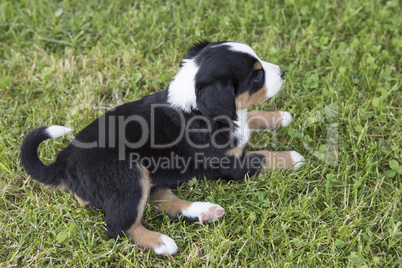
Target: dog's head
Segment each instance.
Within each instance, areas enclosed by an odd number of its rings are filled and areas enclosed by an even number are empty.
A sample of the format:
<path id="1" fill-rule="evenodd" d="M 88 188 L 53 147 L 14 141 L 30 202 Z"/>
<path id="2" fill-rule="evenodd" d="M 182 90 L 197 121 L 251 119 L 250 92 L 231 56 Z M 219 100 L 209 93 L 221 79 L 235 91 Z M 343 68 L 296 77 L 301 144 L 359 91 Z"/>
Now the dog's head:
<path id="1" fill-rule="evenodd" d="M 260 103 L 273 96 L 280 90 L 283 80 L 284 72 L 279 66 L 263 61 L 258 57 L 252 48 L 245 44 L 236 42 L 214 42 L 202 41 L 194 45 L 188 52 L 185 58 L 180 64 L 181 69 L 170 84 L 168 88 L 168 102 L 172 105 L 186 112 L 191 112 L 191 110 L 198 110 L 204 115 L 209 117 L 224 116 L 235 118 L 236 111 L 244 109 L 256 104 Z"/>

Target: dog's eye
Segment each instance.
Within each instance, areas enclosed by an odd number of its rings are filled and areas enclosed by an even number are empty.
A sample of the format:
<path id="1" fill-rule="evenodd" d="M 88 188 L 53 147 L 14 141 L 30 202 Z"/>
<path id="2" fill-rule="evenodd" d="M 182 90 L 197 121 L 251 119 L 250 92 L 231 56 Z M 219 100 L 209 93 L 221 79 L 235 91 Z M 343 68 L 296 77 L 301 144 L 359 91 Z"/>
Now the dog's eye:
<path id="1" fill-rule="evenodd" d="M 255 82 L 259 82 L 263 76 L 263 71 L 261 70 L 259 70 L 257 76 L 254 81 Z"/>

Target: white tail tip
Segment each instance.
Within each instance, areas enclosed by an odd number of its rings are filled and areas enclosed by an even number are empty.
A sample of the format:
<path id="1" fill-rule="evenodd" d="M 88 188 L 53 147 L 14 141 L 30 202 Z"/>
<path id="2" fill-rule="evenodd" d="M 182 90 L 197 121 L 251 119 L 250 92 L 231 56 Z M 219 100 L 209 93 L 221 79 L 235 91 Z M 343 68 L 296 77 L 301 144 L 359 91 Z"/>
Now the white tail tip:
<path id="1" fill-rule="evenodd" d="M 62 126 L 54 125 L 46 128 L 46 131 L 50 138 L 57 138 L 62 136 L 66 134 L 71 131 L 73 130 Z"/>

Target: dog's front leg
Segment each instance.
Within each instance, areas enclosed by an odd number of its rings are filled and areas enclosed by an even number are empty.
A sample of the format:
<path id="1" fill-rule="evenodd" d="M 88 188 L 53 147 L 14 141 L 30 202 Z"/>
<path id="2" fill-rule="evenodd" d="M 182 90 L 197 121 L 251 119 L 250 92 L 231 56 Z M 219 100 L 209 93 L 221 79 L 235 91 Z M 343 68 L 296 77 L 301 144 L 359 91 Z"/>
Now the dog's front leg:
<path id="1" fill-rule="evenodd" d="M 291 168 L 296 170 L 303 164 L 305 159 L 302 155 L 295 151 L 268 151 L 264 150 L 262 151 L 257 151 L 247 152 L 246 156 L 251 164 L 254 160 L 255 162 L 254 158 L 262 159 L 261 160 L 260 168 L 256 174 L 264 173 L 269 170 L 282 169 L 287 169 Z"/>
<path id="2" fill-rule="evenodd" d="M 211 169 L 207 177 L 213 179 L 223 178 L 225 179 L 242 180 L 248 175 L 250 177 L 265 173 L 269 170 L 284 169 L 290 169 L 297 170 L 304 162 L 304 157 L 295 151 L 269 151 L 264 150 L 260 151 L 253 151 L 240 154 L 233 154 L 227 158 L 223 158 L 221 162 L 221 167 L 219 171 Z"/>
<path id="3" fill-rule="evenodd" d="M 288 112 L 280 111 L 274 111 L 270 112 L 253 110 L 248 112 L 248 120 L 247 118 L 248 125 L 250 129 L 269 129 L 273 130 L 281 126 L 285 127 L 289 125 L 292 120 L 292 116 Z"/>

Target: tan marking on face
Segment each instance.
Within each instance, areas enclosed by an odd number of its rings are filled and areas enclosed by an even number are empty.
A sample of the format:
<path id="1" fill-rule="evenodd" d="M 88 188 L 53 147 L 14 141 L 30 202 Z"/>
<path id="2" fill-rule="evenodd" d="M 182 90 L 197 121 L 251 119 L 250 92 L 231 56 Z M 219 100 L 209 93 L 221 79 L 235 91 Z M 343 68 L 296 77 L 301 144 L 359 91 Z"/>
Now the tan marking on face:
<path id="1" fill-rule="evenodd" d="M 249 95 L 249 91 L 247 91 L 241 94 L 237 97 L 235 101 L 236 103 L 236 108 L 237 110 L 246 109 L 251 106 L 262 102 L 266 99 L 267 93 L 267 89 L 264 83 L 264 86 L 259 90 L 251 95 Z"/>
<path id="2" fill-rule="evenodd" d="M 242 147 L 237 147 L 233 148 L 227 151 L 226 154 L 226 155 L 231 156 L 239 157 L 243 154 L 244 148 Z"/>
<path id="3" fill-rule="evenodd" d="M 85 207 L 89 204 L 91 203 L 88 201 L 86 201 L 81 198 L 76 194 L 74 193 L 75 198 L 76 198 L 79 205 Z"/>
<path id="4" fill-rule="evenodd" d="M 285 169 L 291 168 L 294 164 L 293 160 L 289 151 L 269 151 L 264 150 L 260 151 L 253 151 L 248 153 L 262 155 L 266 158 L 264 159 L 264 163 L 261 168 L 256 175 L 260 174 L 264 174 L 266 171 L 280 169 L 280 170 Z"/>
<path id="5" fill-rule="evenodd" d="M 256 62 L 255 62 L 253 66 L 254 70 L 261 70 L 262 68 L 262 64 L 258 61 Z"/>
<path id="6" fill-rule="evenodd" d="M 142 226 L 141 221 L 146 203 L 149 196 L 150 190 L 151 181 L 149 171 L 143 167 L 141 170 L 142 175 L 140 181 L 142 191 L 142 195 L 139 202 L 137 210 L 138 212 L 136 221 L 132 225 L 125 233 L 128 234 L 137 245 L 143 248 L 149 249 L 153 249 L 157 246 L 164 242 L 161 239 L 162 234 L 157 232 L 151 231 Z"/>
<path id="7" fill-rule="evenodd" d="M 269 129 L 273 130 L 280 126 L 282 120 L 282 116 L 280 112 L 278 111 L 274 111 L 270 112 L 253 110 L 248 112 L 248 117 L 247 121 L 250 129 Z"/>
<path id="8" fill-rule="evenodd" d="M 185 210 L 191 206 L 192 202 L 187 201 L 180 199 L 175 195 L 173 193 L 171 189 L 167 189 L 158 187 L 155 187 L 152 192 L 150 198 L 153 202 L 154 209 L 156 213 L 167 213 L 168 216 L 174 218 L 181 214 L 183 210 Z"/>

